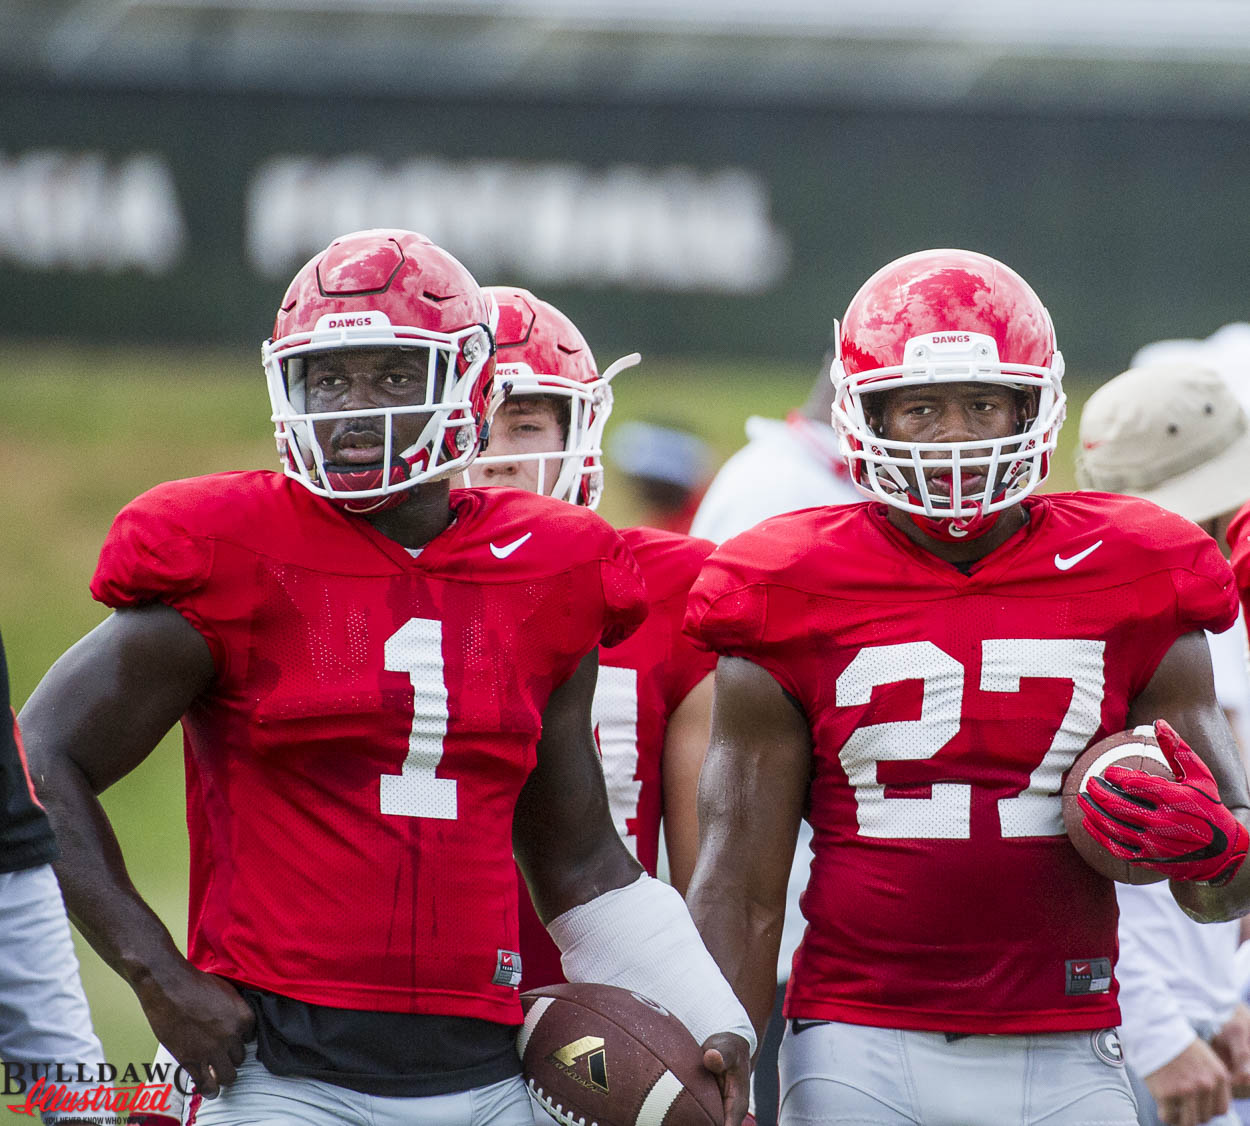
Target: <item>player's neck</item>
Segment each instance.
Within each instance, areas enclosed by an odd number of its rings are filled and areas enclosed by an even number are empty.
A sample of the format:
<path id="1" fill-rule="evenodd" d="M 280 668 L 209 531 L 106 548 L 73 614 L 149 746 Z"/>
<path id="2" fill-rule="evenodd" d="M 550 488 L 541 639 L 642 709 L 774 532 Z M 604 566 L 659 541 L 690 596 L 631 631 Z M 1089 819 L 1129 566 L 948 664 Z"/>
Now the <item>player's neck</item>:
<path id="1" fill-rule="evenodd" d="M 372 515 L 363 515 L 379 532 L 406 548 L 422 548 L 448 527 L 451 521 L 451 511 L 449 501 L 450 481 L 444 480 L 423 484 L 410 490 L 407 501 L 397 507 Z"/>
<path id="2" fill-rule="evenodd" d="M 889 521 L 917 545 L 939 558 L 954 565 L 975 563 L 992 552 L 1004 543 L 1027 523 L 1028 517 L 1022 506 L 1017 504 L 1003 510 L 999 518 L 985 534 L 976 538 L 958 542 L 939 539 L 924 532 L 911 518 L 909 513 L 891 506 L 886 510 Z"/>

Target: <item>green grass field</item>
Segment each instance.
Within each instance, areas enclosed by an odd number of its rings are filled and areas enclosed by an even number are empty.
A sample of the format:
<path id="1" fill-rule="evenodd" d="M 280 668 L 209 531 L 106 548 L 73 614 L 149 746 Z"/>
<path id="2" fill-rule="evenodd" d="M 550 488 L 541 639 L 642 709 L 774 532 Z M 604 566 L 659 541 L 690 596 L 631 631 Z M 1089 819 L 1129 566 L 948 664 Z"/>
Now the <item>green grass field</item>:
<path id="1" fill-rule="evenodd" d="M 86 589 L 101 541 L 116 511 L 136 494 L 164 480 L 229 469 L 277 466 L 263 377 L 254 357 L 147 351 L 106 352 L 12 344 L 0 356 L 4 409 L 0 413 L 0 471 L 6 484 L 4 535 L 0 539 L 0 624 L 8 652 L 15 704 L 19 708 L 56 656 L 105 617 Z M 742 443 L 742 421 L 752 412 L 777 416 L 806 397 L 814 367 L 674 362 L 646 362 L 617 381 L 615 421 L 640 417 L 682 426 L 700 433 L 723 458 Z M 141 769 L 109 790 L 103 799 L 122 844 L 132 877 L 181 943 L 185 936 L 185 835 L 180 744 L 171 734 Z M 79 940 L 83 978 L 107 1057 L 116 1064 L 150 1059 L 155 1043 L 129 989 Z M 1071 456 L 1080 402 L 1075 402 L 1049 487 L 1072 487 Z M 602 515 L 622 526 L 633 515 L 609 468 Z M 0 1109 L 0 1123 L 31 1121 Z"/>

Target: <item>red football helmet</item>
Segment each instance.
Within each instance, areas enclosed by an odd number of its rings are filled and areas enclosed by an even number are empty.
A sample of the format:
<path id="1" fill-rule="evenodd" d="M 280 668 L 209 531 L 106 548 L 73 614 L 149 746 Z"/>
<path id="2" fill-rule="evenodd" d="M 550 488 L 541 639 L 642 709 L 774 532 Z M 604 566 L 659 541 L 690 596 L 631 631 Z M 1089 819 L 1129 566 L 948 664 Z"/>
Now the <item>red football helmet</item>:
<path id="1" fill-rule="evenodd" d="M 987 255 L 943 248 L 911 254 L 882 267 L 859 289 L 837 331 L 837 355 L 830 372 L 835 389 L 832 417 L 856 484 L 865 494 L 908 512 L 926 532 L 941 538 L 959 539 L 982 534 L 996 521 L 998 513 L 1033 492 L 1045 478 L 1064 416 L 1063 365 L 1049 314 L 1029 285 L 1011 269 Z M 1028 417 L 1017 433 L 1001 439 L 964 442 L 906 442 L 886 439 L 869 426 L 863 396 L 895 388 L 919 384 L 961 382 L 1001 384 L 1028 393 Z M 920 465 L 922 459 L 926 470 L 950 468 L 951 495 L 933 495 Z M 961 490 L 962 471 L 974 469 L 984 476 L 984 488 L 966 495 Z"/>
<path id="2" fill-rule="evenodd" d="M 405 230 L 375 229 L 344 235 L 311 260 L 296 274 L 278 310 L 273 337 L 262 349 L 280 456 L 286 473 L 316 493 L 355 513 L 377 512 L 402 502 L 410 488 L 459 473 L 476 455 L 490 400 L 494 368 L 495 307 L 462 264 L 422 235 Z M 425 401 L 416 405 L 353 411 L 309 413 L 305 409 L 305 357 L 334 349 L 395 348 L 424 350 L 429 365 Z M 377 418 L 384 431 L 384 458 L 376 465 L 337 466 L 327 460 L 314 431 L 314 422 L 354 416 Z M 429 415 L 417 441 L 402 450 L 393 449 L 393 415 Z"/>
<path id="3" fill-rule="evenodd" d="M 496 286 L 482 290 L 498 304 L 496 390 L 491 412 L 510 396 L 546 395 L 568 399 L 570 406 L 568 429 L 562 449 L 543 453 L 493 455 L 487 452 L 475 459 L 474 466 L 536 460 L 539 464 L 539 491 L 544 493 L 549 470 L 555 474 L 554 497 L 594 509 L 602 493 L 602 433 L 612 407 L 611 378 L 641 360 L 637 352 L 619 359 L 600 375 L 587 342 L 572 321 L 557 308 L 523 288 Z M 466 482 L 472 484 L 472 471 L 465 473 Z"/>

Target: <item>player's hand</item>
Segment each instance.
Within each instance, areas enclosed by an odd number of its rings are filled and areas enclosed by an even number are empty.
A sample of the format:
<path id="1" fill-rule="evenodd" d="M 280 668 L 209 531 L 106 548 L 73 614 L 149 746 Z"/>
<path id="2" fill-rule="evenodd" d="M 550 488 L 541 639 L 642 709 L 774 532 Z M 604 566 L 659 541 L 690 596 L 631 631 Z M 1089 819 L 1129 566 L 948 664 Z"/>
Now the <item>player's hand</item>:
<path id="1" fill-rule="evenodd" d="M 1156 1103 L 1160 1119 L 1169 1126 L 1198 1126 L 1212 1118 L 1227 1112 L 1231 1094 L 1231 1084 L 1228 1070 L 1215 1052 L 1203 1040 L 1195 1039 L 1183 1052 L 1162 1067 L 1144 1077 L 1144 1081 Z"/>
<path id="2" fill-rule="evenodd" d="M 1211 1045 L 1230 1073 L 1233 1099 L 1250 1097 L 1250 1007 L 1240 1003 L 1229 1019 L 1211 1041 Z"/>
<path id="3" fill-rule="evenodd" d="M 1245 861 L 1250 834 L 1221 802 L 1216 784 L 1208 768 L 1166 721 L 1158 720 L 1154 726 L 1159 746 L 1175 777 L 1174 781 L 1118 766 L 1108 767 L 1103 778 L 1090 778 L 1086 793 L 1078 798 L 1086 831 L 1112 854 L 1130 863 L 1166 874 L 1170 879 L 1204 882 L 1218 887 L 1232 879 Z"/>
<path id="4" fill-rule="evenodd" d="M 246 1042 L 254 1035 L 254 1014 L 235 987 L 218 976 L 200 971 L 184 960 L 161 970 L 136 990 L 143 1010 L 155 1035 L 191 1077 L 199 1093 L 210 1099 L 235 1080 L 237 1067 L 243 1063 Z"/>
<path id="5" fill-rule="evenodd" d="M 702 1045 L 704 1066 L 716 1076 L 722 1095 L 724 1110 L 724 1126 L 741 1126 L 748 1110 L 750 1089 L 750 1058 L 749 1045 L 743 1037 L 733 1033 L 717 1033 L 707 1039 Z"/>

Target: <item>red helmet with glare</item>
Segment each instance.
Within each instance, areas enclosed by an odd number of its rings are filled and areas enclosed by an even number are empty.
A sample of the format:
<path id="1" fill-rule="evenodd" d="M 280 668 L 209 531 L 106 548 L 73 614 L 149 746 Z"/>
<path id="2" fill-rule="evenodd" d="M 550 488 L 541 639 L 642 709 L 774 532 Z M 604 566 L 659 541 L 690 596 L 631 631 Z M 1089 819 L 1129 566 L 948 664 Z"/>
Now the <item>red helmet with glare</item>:
<path id="1" fill-rule="evenodd" d="M 1050 316 L 1032 288 L 1013 270 L 993 258 L 971 251 L 943 249 L 918 252 L 896 260 L 876 272 L 857 292 L 837 330 L 837 355 L 830 372 L 835 388 L 833 418 L 856 485 L 868 495 L 908 512 L 929 534 L 951 540 L 984 534 L 1003 510 L 1033 492 L 1045 478 L 1065 412 L 1063 365 Z M 933 383 L 984 383 L 1004 385 L 1024 393 L 1018 432 L 999 439 L 957 442 L 915 442 L 892 440 L 873 430 L 865 398 L 891 389 Z M 950 495 L 934 494 L 919 463 L 928 471 L 948 469 Z M 980 487 L 964 493 L 964 472 L 981 482 Z"/>
<path id="2" fill-rule="evenodd" d="M 263 356 L 283 471 L 314 492 L 355 513 L 377 512 L 402 502 L 410 488 L 459 473 L 478 451 L 490 399 L 494 368 L 495 307 L 462 264 L 423 235 L 394 228 L 355 232 L 336 239 L 297 273 L 282 301 L 271 340 L 263 346 Z M 335 412 L 308 413 L 305 400 L 305 369 L 310 354 L 377 348 L 412 350 L 425 355 L 427 375 L 424 401 L 408 405 Z M 377 465 L 335 465 L 316 437 L 315 423 L 350 416 L 368 418 L 384 435 L 384 454 Z M 394 417 L 403 414 L 428 416 L 417 440 L 400 449 L 394 448 Z"/>
<path id="3" fill-rule="evenodd" d="M 483 290 L 498 306 L 495 408 L 510 397 L 545 395 L 568 401 L 568 424 L 562 448 L 554 451 L 502 455 L 485 452 L 476 459 L 474 467 L 536 459 L 539 464 L 539 491 L 573 503 L 596 508 L 602 492 L 602 433 L 612 408 L 611 380 L 618 372 L 639 362 L 638 353 L 621 358 L 601 375 L 587 342 L 572 321 L 556 307 L 520 287 L 492 286 Z M 554 474 L 554 488 L 546 487 Z M 472 483 L 472 471 L 465 476 Z"/>

